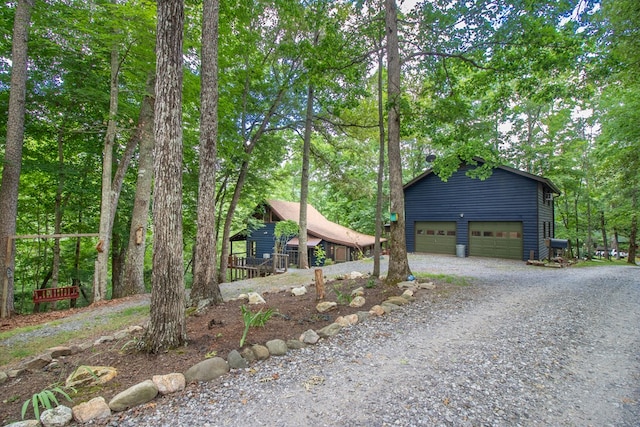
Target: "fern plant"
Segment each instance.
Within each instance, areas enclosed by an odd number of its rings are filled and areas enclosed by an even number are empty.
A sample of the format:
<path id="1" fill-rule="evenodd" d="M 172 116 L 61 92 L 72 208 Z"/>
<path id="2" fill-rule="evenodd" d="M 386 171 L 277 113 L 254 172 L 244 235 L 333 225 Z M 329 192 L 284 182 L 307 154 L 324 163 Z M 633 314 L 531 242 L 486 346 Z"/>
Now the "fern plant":
<path id="1" fill-rule="evenodd" d="M 240 341 L 240 347 L 243 346 L 250 327 L 255 326 L 264 326 L 266 322 L 270 319 L 273 314 L 273 309 L 269 308 L 264 313 L 261 308 L 260 312 L 254 313 L 243 305 L 242 304 L 241 309 L 244 325 L 244 329 L 243 334 Z"/>
<path id="2" fill-rule="evenodd" d="M 23 419 L 24 419 L 30 403 L 32 406 L 35 419 L 39 420 L 40 416 L 40 407 L 46 410 L 51 409 L 56 406 L 60 406 L 56 397 L 56 393 L 66 398 L 70 403 L 72 400 L 68 394 L 60 387 L 56 387 L 49 389 L 45 389 L 34 395 L 23 403 L 21 414 Z M 75 389 L 69 388 L 74 392 L 75 392 Z"/>

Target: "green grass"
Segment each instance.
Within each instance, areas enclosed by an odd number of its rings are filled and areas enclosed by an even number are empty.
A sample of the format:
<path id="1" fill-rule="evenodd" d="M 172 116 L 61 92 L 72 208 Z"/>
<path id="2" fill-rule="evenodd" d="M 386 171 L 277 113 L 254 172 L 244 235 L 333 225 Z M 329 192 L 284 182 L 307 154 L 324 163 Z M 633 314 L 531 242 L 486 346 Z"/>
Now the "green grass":
<path id="1" fill-rule="evenodd" d="M 457 286 L 470 286 L 471 284 L 467 278 L 459 276 L 444 274 L 424 273 L 415 273 L 414 276 L 420 281 L 425 281 L 429 280 L 453 284 Z"/>
<path id="2" fill-rule="evenodd" d="M 629 264 L 626 259 L 617 260 L 613 259 L 612 260 L 601 259 L 597 259 L 597 258 L 589 261 L 583 260 L 579 261 L 571 267 L 583 268 L 581 267 L 592 267 L 613 266 L 634 266 L 634 264 Z"/>
<path id="3" fill-rule="evenodd" d="M 106 335 L 125 328 L 131 325 L 142 323 L 149 315 L 149 305 L 127 308 L 107 316 L 99 316 L 92 319 L 85 318 L 79 321 L 87 323 L 87 326 L 75 331 L 58 331 L 55 326 L 62 324 L 64 320 L 58 320 L 40 325 L 23 327 L 0 333 L 0 367 L 15 363 L 23 359 L 27 359 L 43 353 L 49 348 L 68 344 L 71 341 L 83 341 L 98 335 Z M 44 329 L 48 331 L 48 335 L 30 339 L 29 341 L 12 344 L 7 352 L 3 346 L 3 341 L 20 334 Z"/>

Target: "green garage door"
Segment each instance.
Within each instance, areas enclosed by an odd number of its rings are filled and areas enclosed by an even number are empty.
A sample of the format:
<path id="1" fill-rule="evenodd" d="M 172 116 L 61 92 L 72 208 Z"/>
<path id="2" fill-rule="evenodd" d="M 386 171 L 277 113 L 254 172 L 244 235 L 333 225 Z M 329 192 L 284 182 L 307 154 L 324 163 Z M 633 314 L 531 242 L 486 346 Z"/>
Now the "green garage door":
<path id="1" fill-rule="evenodd" d="M 479 256 L 514 259 L 522 260 L 523 254 L 522 222 L 469 222 L 469 256 Z"/>
<path id="2" fill-rule="evenodd" d="M 415 229 L 415 252 L 423 252 L 447 254 L 456 254 L 456 222 L 417 222 Z"/>

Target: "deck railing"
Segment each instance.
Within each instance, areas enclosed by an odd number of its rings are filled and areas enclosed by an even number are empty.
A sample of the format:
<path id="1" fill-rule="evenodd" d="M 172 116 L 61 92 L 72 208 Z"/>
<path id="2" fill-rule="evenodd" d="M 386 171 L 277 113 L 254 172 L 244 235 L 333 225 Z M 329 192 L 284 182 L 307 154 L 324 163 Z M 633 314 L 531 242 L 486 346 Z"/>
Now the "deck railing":
<path id="1" fill-rule="evenodd" d="M 263 277 L 272 274 L 277 274 L 287 272 L 289 263 L 287 254 L 277 253 L 272 253 L 269 258 L 247 257 L 239 257 L 232 255 L 228 257 L 228 267 L 232 281 L 258 277 Z"/>

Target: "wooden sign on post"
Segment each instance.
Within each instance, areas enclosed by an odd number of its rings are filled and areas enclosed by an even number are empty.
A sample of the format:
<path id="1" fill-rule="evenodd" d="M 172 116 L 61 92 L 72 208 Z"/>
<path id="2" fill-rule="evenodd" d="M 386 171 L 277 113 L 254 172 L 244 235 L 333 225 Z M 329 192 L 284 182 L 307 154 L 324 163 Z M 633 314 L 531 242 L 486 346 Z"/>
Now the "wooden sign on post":
<path id="1" fill-rule="evenodd" d="M 320 300 L 324 299 L 324 287 L 323 274 L 322 269 L 318 268 L 314 271 L 315 275 L 316 295 L 316 300 Z"/>

